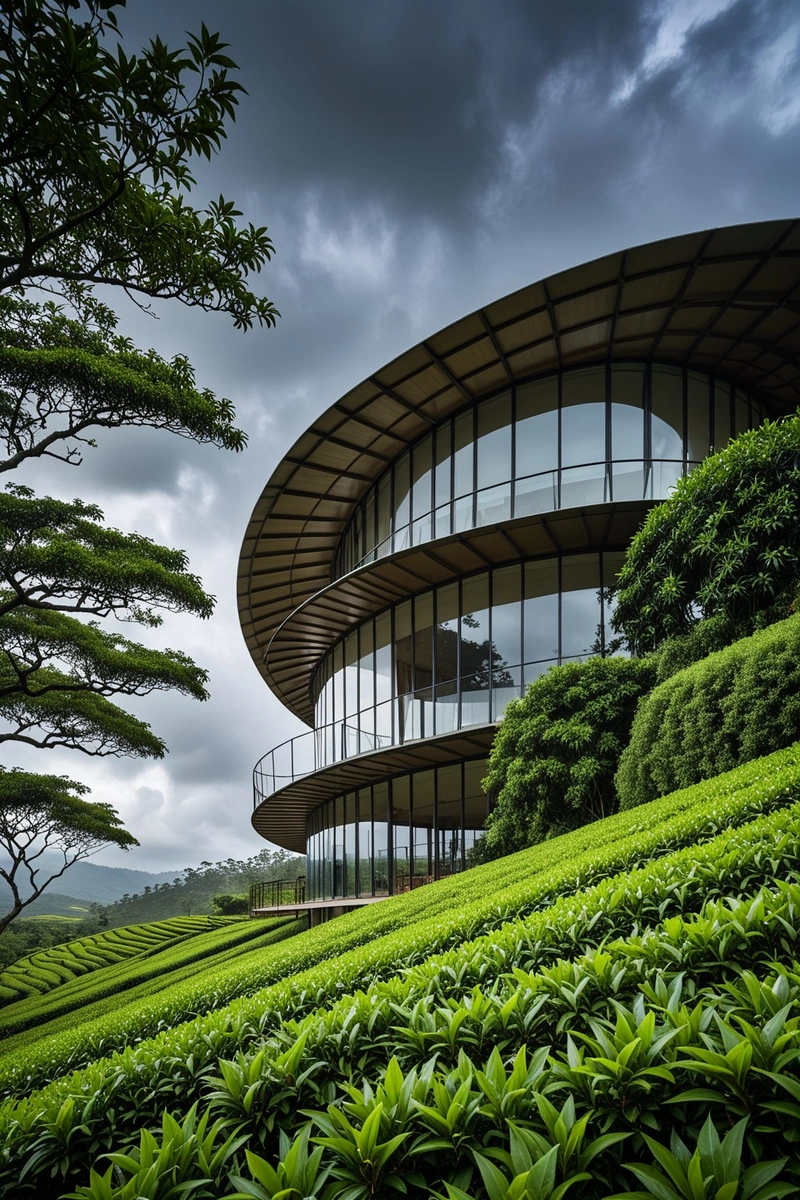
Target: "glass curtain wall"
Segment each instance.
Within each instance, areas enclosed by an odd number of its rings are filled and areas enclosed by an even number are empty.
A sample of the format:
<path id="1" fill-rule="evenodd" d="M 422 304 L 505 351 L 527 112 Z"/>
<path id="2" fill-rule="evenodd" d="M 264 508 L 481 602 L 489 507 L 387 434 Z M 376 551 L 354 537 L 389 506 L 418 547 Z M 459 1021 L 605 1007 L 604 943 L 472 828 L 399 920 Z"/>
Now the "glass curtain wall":
<path id="1" fill-rule="evenodd" d="M 403 453 L 366 494 L 342 536 L 334 567 L 335 578 L 375 559 L 456 532 L 558 509 L 613 501 L 664 499 L 675 480 L 738 432 L 759 424 L 768 413 L 756 399 L 727 381 L 675 366 L 639 363 L 613 363 L 567 371 L 524 384 L 482 401 L 450 418 Z"/>
<path id="2" fill-rule="evenodd" d="M 486 773 L 486 758 L 418 771 L 364 787 L 324 803 L 309 815 L 307 827 L 307 891 L 310 899 L 396 894 L 463 870 L 468 864 L 469 851 L 482 834 L 488 804 L 480 783 Z"/>
<path id="3" fill-rule="evenodd" d="M 365 622 L 335 645 L 319 666 L 314 678 L 317 769 L 353 755 L 498 720 L 508 703 L 551 664 L 604 653 L 610 636 L 608 603 L 603 593 L 614 581 L 625 557 L 622 551 L 595 552 L 516 563 L 475 574 L 407 599 Z"/>

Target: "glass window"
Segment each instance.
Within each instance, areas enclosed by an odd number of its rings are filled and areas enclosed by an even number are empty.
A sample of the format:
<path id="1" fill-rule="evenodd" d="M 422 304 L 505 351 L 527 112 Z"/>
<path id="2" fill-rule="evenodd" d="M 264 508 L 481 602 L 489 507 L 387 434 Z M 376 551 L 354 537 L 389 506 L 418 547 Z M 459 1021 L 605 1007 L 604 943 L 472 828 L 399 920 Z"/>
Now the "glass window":
<path id="1" fill-rule="evenodd" d="M 332 805 L 329 801 L 324 807 L 322 815 L 322 828 L 320 836 L 321 842 L 321 870 L 322 892 L 324 896 L 329 897 L 333 896 L 333 840 L 332 817 Z"/>
<path id="2" fill-rule="evenodd" d="M 414 691 L 430 689 L 433 675 L 433 592 L 430 591 L 416 597 L 414 601 L 415 614 L 414 651 Z"/>
<path id="3" fill-rule="evenodd" d="M 477 456 L 477 489 L 484 489 L 510 480 L 512 475 L 511 448 L 511 397 L 508 393 L 492 400 L 481 403 L 477 410 L 478 437 Z"/>
<path id="4" fill-rule="evenodd" d="M 600 583 L 598 554 L 565 557 L 562 562 L 562 592 L 561 655 L 562 659 L 578 656 L 582 658 L 602 652 L 602 629 L 599 593 Z"/>
<path id="5" fill-rule="evenodd" d="M 492 720 L 498 720 L 508 703 L 520 695 L 522 679 L 521 666 L 522 651 L 521 642 L 521 570 L 519 564 L 496 569 L 493 573 L 492 615 Z"/>
<path id="6" fill-rule="evenodd" d="M 340 642 L 333 649 L 333 683 L 334 687 L 333 704 L 333 719 L 337 721 L 342 720 L 345 714 L 345 703 L 344 680 L 343 647 Z"/>
<path id="7" fill-rule="evenodd" d="M 715 450 L 719 451 L 726 446 L 731 437 L 731 384 L 718 381 L 715 385 L 714 443 Z"/>
<path id="8" fill-rule="evenodd" d="M 394 467 L 394 552 L 407 548 L 409 544 L 410 501 L 410 465 L 408 451 L 398 459 Z"/>
<path id="9" fill-rule="evenodd" d="M 737 389 L 735 395 L 735 430 L 736 436 L 750 428 L 749 410 L 747 394 Z"/>
<path id="10" fill-rule="evenodd" d="M 612 497 L 614 501 L 641 500 L 645 494 L 644 445 L 644 406 L 645 370 L 643 366 L 629 365 L 616 365 L 611 372 L 611 456 L 614 463 L 612 470 Z"/>
<path id="11" fill-rule="evenodd" d="M 388 554 L 391 550 L 391 475 L 388 471 L 379 482 L 377 500 L 377 547 L 378 555 Z"/>
<path id="12" fill-rule="evenodd" d="M 344 804 L 344 895 L 353 897 L 357 894 L 356 881 L 356 829 L 357 825 L 356 798 L 355 793 L 347 793 Z"/>
<path id="13" fill-rule="evenodd" d="M 613 460 L 640 460 L 644 458 L 644 397 L 645 375 L 644 366 L 615 366 L 611 374 L 611 456 Z"/>
<path id="14" fill-rule="evenodd" d="M 517 390 L 516 401 L 516 474 L 518 478 L 558 468 L 558 381 L 556 375 L 536 382 L 520 386 Z"/>
<path id="15" fill-rule="evenodd" d="M 594 463 L 604 463 L 606 459 L 605 409 L 605 369 L 601 367 L 565 373 L 562 380 L 561 443 L 561 467 Z"/>
<path id="16" fill-rule="evenodd" d="M 435 784 L 434 769 L 416 772 L 413 777 L 413 874 L 412 887 L 432 881 L 434 876 L 435 822 Z"/>
<path id="17" fill-rule="evenodd" d="M 489 582 L 488 573 L 463 580 L 462 587 L 461 643 L 461 680 L 462 702 L 461 725 L 486 723 L 489 719 L 489 699 L 490 677 L 494 655 L 489 638 Z"/>
<path id="18" fill-rule="evenodd" d="M 464 763 L 464 800 L 465 822 L 464 842 L 467 853 L 482 834 L 488 808 L 486 796 L 481 785 L 486 773 L 486 759 L 481 759 Z"/>
<path id="19" fill-rule="evenodd" d="M 541 672 L 528 670 L 528 664 L 557 662 L 559 648 L 558 625 L 558 563 L 552 559 L 524 564 L 523 640 L 523 654 L 525 666 L 524 684 L 528 684 Z"/>
<path id="20" fill-rule="evenodd" d="M 337 797 L 332 801 L 333 817 L 333 896 L 340 897 L 345 896 L 345 866 L 344 843 L 344 797 Z"/>
<path id="21" fill-rule="evenodd" d="M 458 584 L 448 584 L 436 589 L 435 672 L 435 729 L 437 734 L 453 731 L 458 728 L 458 708 L 459 627 Z"/>
<path id="22" fill-rule="evenodd" d="M 511 514 L 511 494 L 512 486 L 509 482 L 504 484 L 488 488 L 478 492 L 476 498 L 475 523 L 476 527 L 499 523 L 510 518 Z"/>
<path id="23" fill-rule="evenodd" d="M 394 855 L 395 893 L 409 890 L 411 885 L 410 818 L 410 776 L 404 776 L 391 780 Z"/>
<path id="24" fill-rule="evenodd" d="M 345 716 L 349 717 L 357 713 L 359 709 L 359 703 L 358 632 L 356 631 L 347 635 L 344 642 L 345 679 Z"/>
<path id="25" fill-rule="evenodd" d="M 385 895 L 389 890 L 389 844 L 388 839 L 389 785 L 388 780 L 373 784 L 373 852 L 374 874 L 374 894 Z"/>
<path id="26" fill-rule="evenodd" d="M 462 802 L 462 763 L 455 763 L 437 768 L 437 825 L 438 831 L 436 872 L 438 879 L 463 870 Z"/>
<path id="27" fill-rule="evenodd" d="M 412 512 L 413 524 L 413 544 L 419 544 L 431 540 L 432 480 L 432 467 L 431 463 L 432 445 L 432 437 L 428 436 L 414 448 L 413 462 Z"/>
<path id="28" fill-rule="evenodd" d="M 375 538 L 376 500 L 376 493 L 374 487 L 367 495 L 365 503 L 365 560 L 370 561 L 374 558 Z"/>
<path id="29" fill-rule="evenodd" d="M 413 689 L 412 656 L 413 652 L 411 630 L 411 601 L 406 601 L 396 606 L 395 611 L 395 695 L 400 696 L 409 692 Z"/>
<path id="30" fill-rule="evenodd" d="M 605 653 L 628 656 L 628 652 L 619 644 L 620 636 L 612 629 L 611 620 L 615 606 L 613 601 L 607 596 L 607 590 L 614 586 L 625 559 L 625 552 L 604 552 L 602 556 L 603 587 L 606 591 L 603 602 L 604 641 Z"/>
<path id="31" fill-rule="evenodd" d="M 473 421 L 474 411 L 471 410 L 456 417 L 454 424 L 453 483 L 454 496 L 458 498 L 474 492 L 474 479 L 473 462 L 474 452 Z"/>
<path id="32" fill-rule="evenodd" d="M 566 468 L 561 472 L 560 491 L 560 504 L 562 508 L 580 507 L 604 503 L 610 498 L 605 463 L 597 463 L 578 467 Z"/>
<path id="33" fill-rule="evenodd" d="M 370 788 L 361 788 L 358 793 L 358 864 L 357 895 L 366 896 L 373 894 L 372 868 L 373 858 L 372 827 L 372 801 Z"/>
<path id="34" fill-rule="evenodd" d="M 652 366 L 652 378 L 651 455 L 654 460 L 683 460 L 683 382 L 682 371 L 676 368 Z"/>
<path id="35" fill-rule="evenodd" d="M 709 424 L 709 378 L 688 371 L 687 381 L 688 395 L 688 458 L 690 462 L 700 462 L 709 455 L 711 438 Z"/>

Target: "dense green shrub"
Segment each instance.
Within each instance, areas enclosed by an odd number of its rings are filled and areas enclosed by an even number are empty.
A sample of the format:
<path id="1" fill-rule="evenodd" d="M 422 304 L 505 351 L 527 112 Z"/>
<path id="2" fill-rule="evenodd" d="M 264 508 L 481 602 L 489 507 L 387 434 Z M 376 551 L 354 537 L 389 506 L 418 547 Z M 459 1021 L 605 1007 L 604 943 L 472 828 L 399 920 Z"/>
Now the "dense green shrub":
<path id="1" fill-rule="evenodd" d="M 218 894 L 213 897 L 213 910 L 216 915 L 245 915 L 249 913 L 249 897 L 245 894 Z"/>
<path id="2" fill-rule="evenodd" d="M 509 704 L 495 737 L 484 784 L 493 805 L 478 852 L 483 860 L 505 855 L 616 812 L 614 776 L 621 753 L 627 742 L 639 698 L 656 682 L 652 663 L 620 658 L 593 657 L 584 662 L 554 667 L 530 685 L 524 698 Z"/>
<path id="3" fill-rule="evenodd" d="M 666 679 L 641 701 L 633 724 L 630 741 L 621 758 L 616 780 L 620 806 L 624 810 L 719 774 L 800 739 L 800 613 L 714 653 Z"/>
<path id="4" fill-rule="evenodd" d="M 616 590 L 615 630 L 623 633 L 632 652 L 646 654 L 669 637 L 686 633 L 701 617 L 720 616 L 731 623 L 736 638 L 791 612 L 800 581 L 800 418 L 794 417 L 777 423 L 765 422 L 760 428 L 741 434 L 720 452 L 705 460 L 691 475 L 679 481 L 669 499 L 652 510 L 629 547 Z"/>

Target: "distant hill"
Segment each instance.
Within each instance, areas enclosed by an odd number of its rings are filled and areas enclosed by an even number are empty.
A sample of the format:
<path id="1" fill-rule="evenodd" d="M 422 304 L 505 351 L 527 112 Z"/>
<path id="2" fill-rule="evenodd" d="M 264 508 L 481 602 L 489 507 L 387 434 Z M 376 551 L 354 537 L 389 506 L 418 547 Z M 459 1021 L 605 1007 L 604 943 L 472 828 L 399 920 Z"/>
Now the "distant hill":
<path id="1" fill-rule="evenodd" d="M 157 873 L 119 867 L 109 867 L 89 862 L 78 862 L 68 869 L 59 881 L 51 886 L 68 888 L 68 896 L 87 903 L 111 904 L 120 899 L 126 894 L 133 894 L 166 882 L 172 883 L 175 878 L 182 875 L 180 869 Z M 0 889 L 0 912 L 8 911 L 11 906 L 9 890 L 3 885 Z M 42 871 L 58 863 L 58 859 L 42 856 Z M 49 900 L 49 890 L 41 898 L 42 903 Z M 55 911 L 48 908 L 33 911 Z"/>
<path id="2" fill-rule="evenodd" d="M 90 917 L 89 902 L 70 895 L 47 890 L 40 897 L 24 910 L 20 918 L 52 916 L 84 920 Z M 0 912 L 6 912 L 10 907 L 9 898 L 3 894 L 0 898 Z"/>

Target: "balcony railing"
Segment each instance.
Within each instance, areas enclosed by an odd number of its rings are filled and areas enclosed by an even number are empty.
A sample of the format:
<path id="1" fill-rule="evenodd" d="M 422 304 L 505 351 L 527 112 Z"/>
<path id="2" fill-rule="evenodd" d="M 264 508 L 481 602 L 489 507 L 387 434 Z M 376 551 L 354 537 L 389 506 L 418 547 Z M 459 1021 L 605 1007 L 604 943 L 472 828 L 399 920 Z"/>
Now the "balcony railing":
<path id="1" fill-rule="evenodd" d="M 346 719 L 333 722 L 290 739 L 265 754 L 254 767 L 254 808 L 278 790 L 321 769 L 351 758 L 420 739 L 457 731 L 468 726 L 489 724 L 499 719 L 508 703 L 524 694 L 523 667 L 517 664 L 446 681 L 384 701 Z"/>
<path id="2" fill-rule="evenodd" d="M 304 903 L 306 894 L 306 879 L 304 875 L 291 880 L 275 880 L 253 883 L 250 887 L 250 911 L 266 908 L 271 908 Z"/>

